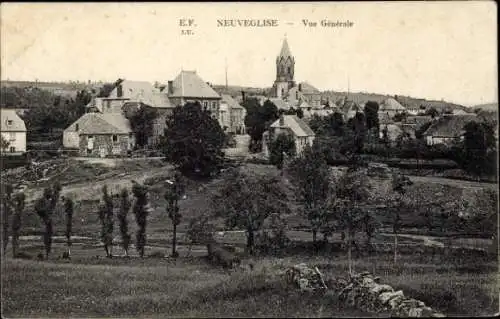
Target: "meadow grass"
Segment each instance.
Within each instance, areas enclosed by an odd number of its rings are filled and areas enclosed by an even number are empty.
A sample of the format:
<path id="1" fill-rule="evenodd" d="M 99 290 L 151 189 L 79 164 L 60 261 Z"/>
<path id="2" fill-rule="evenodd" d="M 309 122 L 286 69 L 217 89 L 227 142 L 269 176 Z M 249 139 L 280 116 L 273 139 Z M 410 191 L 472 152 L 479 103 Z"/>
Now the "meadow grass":
<path id="1" fill-rule="evenodd" d="M 345 307 L 330 295 L 326 296 L 321 293 L 305 293 L 288 286 L 279 274 L 286 267 L 302 262 L 318 267 L 327 279 L 346 277 L 348 265 L 345 255 L 324 256 L 256 257 L 244 260 L 243 264 L 254 263 L 254 269 L 226 271 L 210 265 L 202 258 L 159 259 L 155 258 L 95 258 L 90 256 L 96 251 L 88 251 L 88 255 L 80 255 L 69 261 L 56 259 L 45 262 L 7 259 L 2 270 L 2 290 L 3 316 L 8 317 L 189 317 L 197 316 L 208 317 L 315 317 L 382 316 L 388 314 L 371 314 Z M 492 263 L 489 268 L 463 269 L 461 264 L 446 263 L 444 258 L 439 262 L 416 262 L 412 256 L 401 256 L 398 264 L 394 266 L 391 255 L 358 258 L 354 262 L 354 268 L 357 272 L 368 271 L 380 277 L 382 282 L 404 291 L 405 295 L 422 300 L 428 305 L 448 315 L 473 316 L 492 314 L 498 311 L 498 268 Z"/>

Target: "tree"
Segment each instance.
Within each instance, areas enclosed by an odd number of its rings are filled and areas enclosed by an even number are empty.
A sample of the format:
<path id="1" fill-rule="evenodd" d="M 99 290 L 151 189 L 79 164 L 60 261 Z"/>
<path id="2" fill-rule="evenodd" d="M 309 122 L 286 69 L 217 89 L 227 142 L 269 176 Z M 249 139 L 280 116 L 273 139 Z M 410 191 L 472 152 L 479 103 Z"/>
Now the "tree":
<path id="1" fill-rule="evenodd" d="M 192 244 L 206 244 L 214 241 L 212 233 L 214 229 L 213 225 L 210 224 L 211 216 L 207 214 L 200 213 L 200 214 L 190 220 L 190 222 L 186 232 L 186 236 L 190 241 L 188 252 L 188 255 L 190 255 L 192 248 Z"/>
<path id="2" fill-rule="evenodd" d="M 365 104 L 364 113 L 366 121 L 366 127 L 369 132 L 373 129 L 378 137 L 379 125 L 379 119 L 378 117 L 379 105 L 377 102 L 373 101 L 369 101 Z"/>
<path id="3" fill-rule="evenodd" d="M 270 163 L 276 166 L 280 171 L 283 167 L 284 155 L 285 154 L 291 157 L 295 155 L 296 151 L 295 142 L 294 138 L 290 134 L 284 133 L 279 133 L 275 139 L 271 141 L 269 146 L 270 154 Z"/>
<path id="4" fill-rule="evenodd" d="M 12 200 L 13 186 L 9 183 L 4 183 L 0 183 L 1 189 L 1 194 L 2 200 L 1 204 L 2 211 L 3 233 L 3 255 L 5 256 L 8 243 L 9 239 L 9 220 L 12 213 Z"/>
<path id="5" fill-rule="evenodd" d="M 6 152 L 10 144 L 10 143 L 6 138 L 5 139 L 3 135 L 0 135 L 0 148 L 2 152 Z"/>
<path id="6" fill-rule="evenodd" d="M 148 138 L 153 135 L 153 130 L 154 120 L 158 117 L 158 113 L 157 109 L 141 103 L 140 109 L 136 112 L 129 118 L 132 130 L 134 131 L 137 146 L 144 147 L 148 144 Z"/>
<path id="7" fill-rule="evenodd" d="M 209 111 L 202 110 L 200 103 L 187 103 L 184 107 L 179 106 L 174 109 L 173 115 L 167 118 L 167 127 L 165 130 L 165 135 L 162 139 L 162 149 L 167 158 L 177 165 L 182 172 L 187 175 L 193 174 L 207 177 L 217 170 L 223 159 L 223 154 L 221 150 L 223 146 L 225 137 L 223 132 L 217 121 L 211 117 Z"/>
<path id="8" fill-rule="evenodd" d="M 406 192 L 406 186 L 412 184 L 407 177 L 398 174 L 393 176 L 391 181 L 392 185 L 392 189 L 393 193 L 388 200 L 390 204 L 389 209 L 392 215 L 392 227 L 394 238 L 394 263 L 397 263 L 397 254 L 398 240 L 398 236 L 401 226 L 401 210 L 404 204 L 404 196 Z"/>
<path id="9" fill-rule="evenodd" d="M 167 211 L 168 215 L 172 222 L 173 226 L 172 249 L 172 257 L 174 258 L 178 257 L 178 253 L 176 251 L 176 243 L 177 227 L 180 223 L 181 219 L 181 215 L 179 211 L 179 207 L 178 203 L 185 190 L 185 186 L 184 185 L 180 174 L 177 171 L 172 181 L 167 181 L 167 189 L 164 196 L 167 201 Z"/>
<path id="10" fill-rule="evenodd" d="M 304 213 L 310 224 L 313 237 L 313 242 L 316 246 L 317 238 L 316 240 L 317 233 L 322 227 L 326 227 L 331 218 L 331 208 L 328 200 L 331 196 L 330 174 L 328 166 L 323 155 L 311 147 L 307 146 L 304 150 L 303 155 L 294 160 L 290 165 L 289 170 L 296 187 L 296 194 L 298 194 L 299 202 L 303 205 Z"/>
<path id="11" fill-rule="evenodd" d="M 433 119 L 439 115 L 439 113 L 435 107 L 432 107 L 428 109 L 425 113 L 425 115 L 430 115 Z"/>
<path id="12" fill-rule="evenodd" d="M 14 203 L 14 214 L 12 224 L 12 238 L 13 258 L 17 257 L 18 246 L 18 242 L 20 231 L 22 224 L 22 216 L 25 206 L 25 196 L 24 192 L 19 192 L 14 195 L 13 201 Z"/>
<path id="13" fill-rule="evenodd" d="M 53 227 L 52 216 L 55 210 L 61 189 L 61 185 L 57 183 L 44 189 L 42 197 L 36 201 L 34 208 L 36 213 L 42 220 L 45 226 L 45 230 L 43 235 L 43 239 L 45 248 L 45 255 L 47 260 L 51 251 L 52 238 L 53 234 Z"/>
<path id="14" fill-rule="evenodd" d="M 136 248 L 141 258 L 145 257 L 144 256 L 144 251 L 146 243 L 146 237 L 147 215 L 149 214 L 149 210 L 147 207 L 148 202 L 147 195 L 148 190 L 147 190 L 146 186 L 138 184 L 134 180 L 132 188 L 132 192 L 135 198 L 135 202 L 133 206 L 133 211 L 138 228 L 136 235 Z"/>
<path id="15" fill-rule="evenodd" d="M 261 145 L 263 133 L 267 130 L 272 123 L 279 118 L 278 108 L 270 100 L 266 100 L 262 106 L 259 104 L 258 100 L 249 98 L 244 101 L 243 105 L 247 111 L 244 122 L 247 129 L 247 131 L 251 138 L 251 142 L 249 146 L 250 151 L 260 151 L 260 147 L 257 145 Z"/>
<path id="16" fill-rule="evenodd" d="M 113 235 L 113 200 L 108 191 L 107 185 L 104 185 L 102 188 L 103 197 L 102 195 L 102 202 L 99 208 L 99 217 L 101 224 L 101 239 L 104 245 L 104 248 L 106 252 L 106 256 L 110 258 L 112 257 Z"/>
<path id="17" fill-rule="evenodd" d="M 496 152 L 496 145 L 493 128 L 490 124 L 471 121 L 464 126 L 465 133 L 464 134 L 464 139 L 462 145 L 462 158 L 459 160 L 467 171 L 477 176 L 479 176 L 486 172 L 489 164 L 488 157 L 489 152 Z"/>
<path id="18" fill-rule="evenodd" d="M 64 210 L 66 217 L 66 229 L 65 234 L 67 242 L 68 253 L 68 257 L 69 259 L 71 255 L 71 251 L 70 251 L 72 244 L 71 238 L 72 234 L 72 227 L 74 208 L 74 204 L 72 198 L 64 197 L 63 195 L 62 199 L 64 203 Z"/>
<path id="19" fill-rule="evenodd" d="M 108 97 L 109 95 L 116 86 L 116 85 L 120 80 L 119 80 L 115 83 L 105 83 L 100 89 L 99 94 L 98 92 L 98 97 Z"/>
<path id="20" fill-rule="evenodd" d="M 120 194 L 120 205 L 118 217 L 120 230 L 122 241 L 122 246 L 125 252 L 125 256 L 129 257 L 128 256 L 128 251 L 130 243 L 131 237 L 128 231 L 128 219 L 127 217 L 131 207 L 131 203 L 127 189 L 123 188 Z"/>
<path id="21" fill-rule="evenodd" d="M 224 179 L 220 188 L 211 196 L 211 210 L 215 217 L 220 217 L 224 218 L 227 227 L 232 228 L 242 229 L 246 231 L 247 239 L 247 249 L 250 254 L 254 253 L 255 236 L 256 232 L 260 229 L 267 217 L 274 213 L 285 214 L 289 212 L 286 193 L 278 178 L 270 176 L 252 176 L 235 169 L 230 171 Z"/>
<path id="22" fill-rule="evenodd" d="M 364 211 L 367 202 L 370 197 L 370 187 L 366 175 L 366 173 L 361 170 L 351 168 L 344 173 L 338 181 L 335 194 L 336 197 L 335 202 L 336 216 L 338 216 L 339 223 L 342 228 L 346 230 L 347 234 L 349 272 L 351 275 L 353 269 L 351 256 L 352 244 L 353 244 L 356 231 L 362 227 L 365 214 Z"/>

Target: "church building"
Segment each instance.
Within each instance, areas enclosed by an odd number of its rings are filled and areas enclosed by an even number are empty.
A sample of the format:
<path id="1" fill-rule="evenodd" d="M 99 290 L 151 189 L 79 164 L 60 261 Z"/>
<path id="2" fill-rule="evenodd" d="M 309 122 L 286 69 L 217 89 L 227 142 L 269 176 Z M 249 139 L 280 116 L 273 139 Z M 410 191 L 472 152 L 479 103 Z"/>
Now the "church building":
<path id="1" fill-rule="evenodd" d="M 301 108 L 304 112 L 305 116 L 313 110 L 322 108 L 323 102 L 321 98 L 321 94 L 319 90 L 306 82 L 296 83 L 294 79 L 295 65 L 295 59 L 291 52 L 286 37 L 283 41 L 282 47 L 278 57 L 276 59 L 276 78 L 273 85 L 272 96 L 274 100 L 281 99 L 287 106 L 287 108 Z"/>

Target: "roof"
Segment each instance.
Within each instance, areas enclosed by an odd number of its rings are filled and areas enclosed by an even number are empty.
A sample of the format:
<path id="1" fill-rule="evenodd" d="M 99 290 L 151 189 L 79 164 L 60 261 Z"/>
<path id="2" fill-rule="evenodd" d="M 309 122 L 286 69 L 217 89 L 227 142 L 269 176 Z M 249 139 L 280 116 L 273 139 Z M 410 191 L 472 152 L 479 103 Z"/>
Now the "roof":
<path id="1" fill-rule="evenodd" d="M 227 94 L 222 94 L 221 97 L 223 102 L 224 102 L 228 105 L 230 109 L 243 109 L 243 107 L 231 96 Z"/>
<path id="2" fill-rule="evenodd" d="M 304 94 L 319 94 L 320 92 L 319 90 L 310 84 L 306 82 L 302 82 L 298 84 L 301 88 L 301 92 Z"/>
<path id="3" fill-rule="evenodd" d="M 14 109 L 0 109 L 0 115 L 1 123 L 0 130 L 3 132 L 24 132 L 26 131 L 26 127 L 24 122 L 19 116 Z M 9 121 L 12 121 L 10 125 L 9 126 Z"/>
<path id="4" fill-rule="evenodd" d="M 279 58 L 285 58 L 292 57 L 290 49 L 286 38 L 284 38 L 282 45 L 281 52 L 280 50 Z"/>
<path id="5" fill-rule="evenodd" d="M 78 133 L 82 134 L 128 134 L 132 132 L 131 126 L 129 121 L 120 113 L 98 113 L 90 112 L 92 113 L 87 113 L 82 116 L 76 121 L 68 127 L 65 131 L 75 131 L 76 126 L 78 123 L 79 127 Z"/>
<path id="6" fill-rule="evenodd" d="M 172 81 L 173 89 L 172 94 L 169 94 L 169 97 L 181 97 L 204 98 L 220 98 L 220 95 L 215 91 L 204 81 L 197 75 L 195 71 L 181 71 L 177 77 Z"/>
<path id="7" fill-rule="evenodd" d="M 424 116 L 420 115 L 421 116 L 418 115 L 414 116 L 408 116 L 403 120 L 404 124 L 410 124 L 419 127 L 427 123 L 432 121 L 433 119 L 431 116 L 425 115 Z"/>
<path id="8" fill-rule="evenodd" d="M 473 115 L 445 115 L 441 117 L 425 131 L 424 136 L 447 137 L 452 138 L 461 136 L 464 132 L 463 128 L 467 123 L 475 120 L 477 116 Z"/>
<path id="9" fill-rule="evenodd" d="M 167 108 L 172 107 L 168 98 L 166 94 L 161 92 L 159 88 L 154 87 L 154 85 L 149 82 L 145 81 L 139 81 L 123 80 L 118 82 L 116 86 L 121 85 L 123 94 L 121 98 L 127 98 L 133 101 L 141 102 L 156 108 Z M 117 87 L 115 87 L 110 93 L 107 98 L 117 98 Z"/>
<path id="10" fill-rule="evenodd" d="M 269 98 L 268 100 L 274 104 L 278 109 L 279 110 L 288 110 L 290 109 L 290 105 L 282 99 L 280 98 Z"/>
<path id="11" fill-rule="evenodd" d="M 288 128 L 292 131 L 294 135 L 299 136 L 315 136 L 315 134 L 309 126 L 302 120 L 295 115 L 282 115 L 283 117 L 284 122 L 284 126 Z M 278 119 L 270 126 L 274 128 L 279 127 L 284 127 L 282 126 L 280 124 L 280 119 Z"/>
<path id="12" fill-rule="evenodd" d="M 385 111 L 389 110 L 396 111 L 401 111 L 406 110 L 400 103 L 393 98 L 387 98 L 387 99 L 383 101 L 380 105 L 379 111 Z"/>

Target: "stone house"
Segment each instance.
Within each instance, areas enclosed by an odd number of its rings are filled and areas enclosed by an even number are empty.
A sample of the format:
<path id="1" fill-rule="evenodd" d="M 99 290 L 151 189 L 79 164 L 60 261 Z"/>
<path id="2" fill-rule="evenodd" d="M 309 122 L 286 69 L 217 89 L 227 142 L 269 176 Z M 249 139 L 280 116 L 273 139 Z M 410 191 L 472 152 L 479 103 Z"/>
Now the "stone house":
<path id="1" fill-rule="evenodd" d="M 1 137 L 8 142 L 8 146 L 4 149 L 0 149 L 0 152 L 5 155 L 18 155 L 22 154 L 26 152 L 26 137 L 27 131 L 26 126 L 24 122 L 19 116 L 14 109 L 0 109 L 0 117 L 1 123 L 0 127 Z"/>
<path id="2" fill-rule="evenodd" d="M 218 120 L 221 100 L 221 96 L 207 83 L 202 80 L 197 74 L 196 71 L 187 71 L 183 70 L 174 80 L 168 81 L 168 85 L 161 92 L 166 94 L 170 103 L 174 106 L 183 105 L 189 102 L 199 102 L 202 107 L 210 111 L 213 118 Z"/>
<path id="3" fill-rule="evenodd" d="M 119 156 L 125 156 L 135 147 L 135 137 L 133 133 L 129 122 L 122 113 L 100 113 L 92 112 L 85 114 L 63 131 L 63 146 L 68 149 L 77 149 L 80 156 L 96 157 Z"/>
<path id="4" fill-rule="evenodd" d="M 265 156 L 269 156 L 269 143 L 277 137 L 280 133 L 290 134 L 293 138 L 295 142 L 295 146 L 297 155 L 301 154 L 307 145 L 312 146 L 315 138 L 315 134 L 309 126 L 302 120 L 295 115 L 281 115 L 279 119 L 277 120 L 270 126 L 269 130 L 264 133 L 263 140 L 263 152 Z"/>
<path id="5" fill-rule="evenodd" d="M 240 105 L 236 100 L 229 95 L 223 93 L 221 96 L 220 108 L 219 123 L 222 128 L 227 128 L 227 131 L 232 133 L 239 134 L 245 134 L 245 126 L 244 121 L 246 114 L 245 108 Z"/>
<path id="6" fill-rule="evenodd" d="M 425 140 L 427 145 L 432 145 L 441 144 L 450 145 L 454 141 L 458 139 L 463 141 L 464 127 L 468 122 L 477 121 L 477 117 L 475 114 L 461 115 L 457 115 L 447 114 L 442 116 L 433 123 L 423 134 Z"/>
<path id="7" fill-rule="evenodd" d="M 379 115 L 379 122 L 384 123 L 390 123 L 396 114 L 406 112 L 406 108 L 404 107 L 397 101 L 393 98 L 388 98 L 382 102 L 379 106 L 378 117 Z"/>

